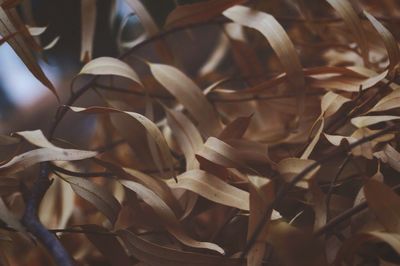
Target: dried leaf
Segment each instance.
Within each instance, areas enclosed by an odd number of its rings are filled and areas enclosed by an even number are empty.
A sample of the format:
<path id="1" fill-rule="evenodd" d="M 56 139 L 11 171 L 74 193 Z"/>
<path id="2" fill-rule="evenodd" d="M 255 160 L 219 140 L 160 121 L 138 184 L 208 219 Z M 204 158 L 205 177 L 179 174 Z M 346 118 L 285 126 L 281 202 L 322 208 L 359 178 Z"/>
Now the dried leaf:
<path id="1" fill-rule="evenodd" d="M 43 50 L 49 50 L 53 48 L 58 42 L 60 40 L 60 36 L 55 37 L 50 43 L 48 43 L 45 47 L 44 45 Z"/>
<path id="2" fill-rule="evenodd" d="M 114 224 L 118 217 L 119 212 L 121 208 L 120 204 L 110 192 L 106 189 L 100 186 L 96 185 L 88 180 L 81 178 L 69 176 L 64 176 L 63 179 L 70 184 L 75 193 L 86 200 L 91 203 L 100 211 L 107 217 L 111 224 Z"/>
<path id="3" fill-rule="evenodd" d="M 156 244 L 144 238 L 126 230 L 121 230 L 117 232 L 126 245 L 130 252 L 141 261 L 147 264 L 157 266 L 180 266 L 193 265 L 194 261 L 199 266 L 225 266 L 238 265 L 240 264 L 240 260 L 236 258 L 221 256 L 216 256 L 203 254 L 184 251 L 173 249 Z"/>
<path id="4" fill-rule="evenodd" d="M 0 196 L 0 220 L 1 220 L 7 224 L 10 227 L 18 231 L 22 231 L 21 232 L 25 231 L 25 229 L 23 225 L 20 222 L 14 215 L 14 214 L 9 211 L 2 198 Z"/>
<path id="5" fill-rule="evenodd" d="M 45 32 L 47 28 L 48 27 L 30 27 L 28 26 L 27 28 L 29 32 L 32 36 L 39 36 Z"/>
<path id="6" fill-rule="evenodd" d="M 0 35 L 4 36 L 8 36 L 13 34 L 18 31 L 21 31 L 21 34 L 18 34 L 11 38 L 7 41 L 13 49 L 33 75 L 55 95 L 59 102 L 59 98 L 55 88 L 51 82 L 46 76 L 36 61 L 29 47 L 33 45 L 34 41 L 30 35 L 28 31 L 24 26 L 14 9 L 10 10 L 6 10 L 0 5 Z"/>
<path id="7" fill-rule="evenodd" d="M 390 70 L 394 69 L 398 64 L 400 60 L 400 51 L 397 42 L 394 37 L 390 32 L 390 31 L 383 26 L 378 20 L 366 11 L 364 10 L 364 14 L 368 19 L 374 27 L 379 34 L 383 41 L 388 54 L 390 64 L 389 67 Z"/>
<path id="8" fill-rule="evenodd" d="M 324 134 L 328 141 L 333 145 L 338 146 L 345 140 L 350 144 L 351 144 L 365 137 L 367 137 L 380 131 L 375 130 L 371 130 L 367 128 L 361 128 L 354 131 L 351 136 L 346 136 L 334 135 Z M 375 146 L 379 143 L 388 141 L 394 138 L 394 134 L 386 134 L 363 144 L 353 148 L 350 152 L 355 156 L 363 156 L 368 159 L 372 159 Z"/>
<path id="9" fill-rule="evenodd" d="M 48 228 L 65 228 L 68 222 L 71 217 L 76 206 L 74 204 L 75 194 L 68 183 L 63 180 L 59 178 L 52 178 L 52 184 L 46 192 L 40 204 L 38 214 L 41 222 Z"/>
<path id="10" fill-rule="evenodd" d="M 223 140 L 236 139 L 242 138 L 250 124 L 253 114 L 251 115 L 237 118 L 230 123 L 226 125 L 226 126 L 223 130 L 219 135 L 219 139 Z"/>
<path id="11" fill-rule="evenodd" d="M 383 122 L 391 121 L 400 119 L 400 116 L 383 115 L 381 116 L 362 116 L 356 117 L 351 119 L 351 123 L 357 127 L 359 128 L 368 127 L 368 126 Z"/>
<path id="12" fill-rule="evenodd" d="M 316 161 L 303 159 L 295 158 L 288 158 L 281 160 L 278 164 L 278 170 L 282 177 L 286 182 L 291 182 L 294 177 L 310 165 L 314 163 Z M 305 188 L 309 187 L 308 181 L 317 173 L 320 167 L 316 167 L 316 168 L 307 174 L 301 181 L 297 183 L 297 186 Z"/>
<path id="13" fill-rule="evenodd" d="M 176 138 L 179 147 L 185 156 L 186 162 L 186 170 L 196 169 L 199 167 L 198 163 L 195 158 L 195 154 L 202 148 L 203 144 L 203 140 L 197 128 L 193 124 L 185 115 L 178 111 L 173 110 L 165 107 L 166 114 L 168 123 L 171 128 L 173 134 Z"/>
<path id="14" fill-rule="evenodd" d="M 116 235 L 108 234 L 107 235 L 108 231 L 104 228 L 96 225 L 83 225 L 79 226 L 85 231 L 94 232 L 99 232 L 98 234 L 94 233 L 86 233 L 85 235 L 88 239 L 107 259 L 110 265 L 117 266 L 128 266 L 132 265 L 132 261 L 126 253 L 124 248 L 118 240 Z"/>
<path id="15" fill-rule="evenodd" d="M 96 25 L 97 8 L 96 4 L 96 0 L 81 0 L 81 27 L 82 25 L 81 34 L 81 51 L 80 60 L 83 62 L 89 62 L 92 58 L 93 47 L 94 37 Z"/>
<path id="16" fill-rule="evenodd" d="M 4 135 L 0 135 L 0 145 L 11 145 L 19 143 L 21 141 L 17 138 Z"/>
<path id="17" fill-rule="evenodd" d="M 165 139 L 160 131 L 156 125 L 151 121 L 144 116 L 140 114 L 133 112 L 123 111 L 111 108 L 101 107 L 92 107 L 88 108 L 74 107 L 70 106 L 69 108 L 74 112 L 83 113 L 94 113 L 98 114 L 107 113 L 120 113 L 125 114 L 133 118 L 143 126 L 154 140 L 157 144 L 157 146 L 160 150 L 162 157 L 163 161 L 171 171 L 171 174 L 173 174 L 173 164 L 172 157 Z"/>
<path id="18" fill-rule="evenodd" d="M 255 176 L 249 176 L 250 202 L 250 210 L 248 230 L 247 236 L 248 240 L 253 233 L 259 222 L 263 219 L 264 211 L 274 198 L 274 183 L 267 179 Z M 253 247 L 249 252 L 247 259 L 247 265 L 252 266 L 257 266 L 262 265 L 263 260 L 266 250 L 266 245 L 268 233 L 269 220 L 265 225 L 256 242 Z"/>
<path id="19" fill-rule="evenodd" d="M 221 124 L 213 107 L 196 84 L 182 72 L 172 66 L 160 64 L 153 64 L 149 64 L 151 72 L 158 82 L 164 86 L 188 111 L 197 121 L 202 132 L 206 136 L 216 136 L 221 130 Z"/>
<path id="20" fill-rule="evenodd" d="M 386 163 L 395 170 L 399 172 L 400 172 L 400 153 L 393 148 L 393 147 L 388 144 L 387 144 L 382 151 L 381 151 L 374 153 L 374 156 L 378 158 L 384 163 Z"/>
<path id="21" fill-rule="evenodd" d="M 125 1 L 135 12 L 135 13 L 139 18 L 147 34 L 147 36 L 152 36 L 158 33 L 159 29 L 157 25 L 149 13 L 141 2 L 142 1 L 136 0 L 125 0 Z"/>
<path id="22" fill-rule="evenodd" d="M 22 137 L 30 143 L 38 147 L 45 148 L 56 149 L 60 149 L 60 148 L 55 146 L 50 142 L 47 139 L 43 134 L 41 130 L 35 130 L 33 131 L 24 131 L 16 132 L 15 134 L 20 136 Z"/>
<path id="23" fill-rule="evenodd" d="M 400 108 L 400 89 L 396 89 L 389 94 L 383 98 L 371 109 L 367 112 L 376 112 L 385 111 L 397 108 Z"/>
<path id="24" fill-rule="evenodd" d="M 354 37 L 360 48 L 363 59 L 365 65 L 369 65 L 369 52 L 367 39 L 360 19 L 356 12 L 353 8 L 350 2 L 346 0 L 326 0 L 339 14 L 343 19 L 347 26 L 351 30 Z"/>
<path id="25" fill-rule="evenodd" d="M 80 75 L 84 74 L 99 75 L 112 75 L 124 77 L 129 79 L 143 86 L 137 73 L 126 63 L 118 59 L 110 57 L 101 57 L 90 61 L 83 67 L 79 74 Z"/>
<path id="26" fill-rule="evenodd" d="M 182 5 L 177 6 L 168 16 L 166 20 L 165 26 L 166 28 L 182 26 L 190 24 L 198 23 L 208 21 L 218 16 L 226 9 L 232 6 L 241 4 L 247 1 L 243 0 L 208 0 L 208 1 Z"/>
<path id="27" fill-rule="evenodd" d="M 253 171 L 246 163 L 246 158 L 240 154 L 240 152 L 228 144 L 214 137 L 208 138 L 203 147 L 196 155 L 197 158 L 203 158 L 211 162 L 230 168 L 246 168 Z"/>
<path id="28" fill-rule="evenodd" d="M 375 215 L 381 224 L 385 227 L 388 232 L 395 233 L 400 233 L 400 213 L 399 209 L 400 203 L 400 197 L 392 191 L 389 187 L 382 183 L 378 181 L 371 179 L 365 184 L 364 188 L 364 192 L 366 200 L 370 209 Z"/>
<path id="29" fill-rule="evenodd" d="M 224 255 L 224 250 L 217 245 L 213 243 L 205 242 L 201 242 L 193 239 L 186 234 L 182 229 L 177 218 L 174 213 L 164 201 L 155 193 L 144 186 L 136 182 L 128 180 L 120 180 L 121 184 L 133 191 L 147 204 L 149 205 L 164 223 L 166 230 L 179 240 L 182 243 L 188 246 L 196 248 L 208 249 L 216 251 Z"/>
<path id="30" fill-rule="evenodd" d="M 237 188 L 223 181 L 217 177 L 211 174 L 201 170 L 192 170 L 184 173 L 178 176 L 179 183 L 170 182 L 169 185 L 172 188 L 180 188 L 184 189 L 189 190 L 211 201 L 224 205 L 248 211 L 249 209 L 249 194 L 245 191 Z"/>
<path id="31" fill-rule="evenodd" d="M 4 177 L 0 178 L 0 196 L 7 196 L 13 193 L 18 191 L 20 188 L 20 182 L 18 179 L 9 177 Z"/>
<path id="32" fill-rule="evenodd" d="M 255 29 L 261 32 L 268 41 L 280 60 L 284 70 L 286 72 L 288 81 L 292 87 L 296 89 L 298 96 L 298 117 L 301 117 L 304 110 L 305 84 L 304 74 L 303 73 L 301 64 L 294 46 L 284 29 L 272 15 L 251 9 L 244 6 L 234 6 L 224 11 L 223 15 L 241 25 Z"/>
<path id="33" fill-rule="evenodd" d="M 16 156 L 6 163 L 0 166 L 0 175 L 3 176 L 18 172 L 23 170 L 33 165 L 41 162 L 52 161 L 71 161 L 80 160 L 84 159 L 91 158 L 97 155 L 97 152 L 79 150 L 71 149 L 66 149 L 56 148 L 58 149 L 50 148 L 42 148 L 33 150 Z"/>

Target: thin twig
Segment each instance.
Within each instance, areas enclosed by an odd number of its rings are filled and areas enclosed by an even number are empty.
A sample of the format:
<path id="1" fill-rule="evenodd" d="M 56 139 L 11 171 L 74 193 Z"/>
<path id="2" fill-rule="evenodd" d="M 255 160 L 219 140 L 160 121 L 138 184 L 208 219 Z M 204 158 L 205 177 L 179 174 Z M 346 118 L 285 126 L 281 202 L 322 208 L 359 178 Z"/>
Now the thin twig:
<path id="1" fill-rule="evenodd" d="M 355 215 L 360 212 L 368 208 L 368 204 L 365 200 L 359 204 L 343 212 L 339 215 L 332 219 L 327 223 L 316 231 L 314 233 L 315 236 L 320 236 L 330 231 L 338 225 Z M 392 190 L 398 190 L 400 187 L 400 185 L 395 185 L 397 186 L 392 187 Z"/>
<path id="2" fill-rule="evenodd" d="M 68 175 L 78 177 L 88 178 L 93 177 L 103 177 L 110 178 L 114 176 L 115 175 L 109 172 L 78 172 L 65 169 L 66 168 L 59 167 L 53 164 L 51 164 L 50 167 L 51 169 L 56 171 L 57 172 Z"/>
<path id="3" fill-rule="evenodd" d="M 279 205 L 289 191 L 300 181 L 309 173 L 322 164 L 338 156 L 346 153 L 356 147 L 390 132 L 394 130 L 399 129 L 399 124 L 394 124 L 376 133 L 363 138 L 351 144 L 349 144 L 347 148 L 341 146 L 333 151 L 317 160 L 313 163 L 308 166 L 302 171 L 292 179 L 292 181 L 280 187 L 273 202 L 269 204 L 263 215 L 261 220 L 258 224 L 252 235 L 249 239 L 241 255 L 241 258 L 245 258 L 255 243 L 265 224 L 269 218 L 267 214 L 269 213 Z"/>
<path id="4" fill-rule="evenodd" d="M 291 93 L 293 94 L 279 95 L 274 96 L 266 95 L 251 95 L 250 97 L 230 98 L 224 98 L 216 94 L 209 94 L 205 96 L 212 102 L 226 102 L 224 103 L 233 102 L 259 101 L 269 100 L 273 100 L 297 97 L 299 95 Z M 174 96 L 165 95 L 150 93 L 147 96 L 145 92 L 131 90 L 129 89 L 114 87 L 96 83 L 94 87 L 101 89 L 121 93 L 129 94 L 141 97 L 149 96 L 151 98 L 162 100 L 175 100 Z M 319 96 L 324 94 L 326 92 L 315 92 L 311 93 L 307 93 L 306 96 Z"/>
<path id="5" fill-rule="evenodd" d="M 330 218 L 330 203 L 333 191 L 336 183 L 338 179 L 342 173 L 345 167 L 350 160 L 351 156 L 351 154 L 348 154 L 340 166 L 335 176 L 331 181 L 326 197 L 326 206 L 327 214 L 326 212 L 327 220 L 328 222 Z"/>

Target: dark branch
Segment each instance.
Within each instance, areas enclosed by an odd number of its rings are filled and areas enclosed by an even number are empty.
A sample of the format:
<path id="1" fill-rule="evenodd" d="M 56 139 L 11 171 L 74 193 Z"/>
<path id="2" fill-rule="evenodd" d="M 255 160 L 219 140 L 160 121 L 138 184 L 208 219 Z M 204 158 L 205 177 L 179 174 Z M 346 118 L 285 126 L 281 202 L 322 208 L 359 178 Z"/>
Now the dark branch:
<path id="1" fill-rule="evenodd" d="M 73 265 L 72 259 L 69 254 L 64 248 L 57 237 L 52 233 L 48 231 L 40 221 L 37 212 L 41 201 L 44 195 L 51 184 L 51 182 L 48 178 L 48 169 L 45 164 L 42 163 L 39 177 L 35 182 L 30 192 L 26 187 L 22 187 L 24 199 L 26 205 L 24 214 L 22 218 L 22 223 L 26 226 L 27 230 L 35 236 L 46 248 L 52 256 L 57 265 L 62 266 L 69 266 Z"/>

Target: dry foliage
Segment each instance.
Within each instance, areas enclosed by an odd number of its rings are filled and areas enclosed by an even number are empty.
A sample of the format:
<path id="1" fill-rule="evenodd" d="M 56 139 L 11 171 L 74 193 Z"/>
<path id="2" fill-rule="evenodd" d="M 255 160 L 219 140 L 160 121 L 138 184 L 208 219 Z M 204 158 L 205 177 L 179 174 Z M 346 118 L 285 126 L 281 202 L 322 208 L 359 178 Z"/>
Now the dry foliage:
<path id="1" fill-rule="evenodd" d="M 400 197 L 397 193 L 399 187 L 400 157 L 399 128 L 400 112 L 399 45 L 400 5 L 397 0 L 367 1 L 336 0 L 316 1 L 294 0 L 279 1 L 209 0 L 178 6 L 166 17 L 164 25 L 158 25 L 140 0 L 125 0 L 142 22 L 143 34 L 136 39 L 127 40 L 118 34 L 119 58 L 99 57 L 92 59 L 96 24 L 96 0 L 82 0 L 81 59 L 84 65 L 71 83 L 71 96 L 58 109 L 48 131 L 23 131 L 0 137 L 0 145 L 10 150 L 8 159 L 0 164 L 0 264 L 11 265 L 132 265 L 400 265 Z M 42 49 L 32 37 L 42 34 L 47 28 L 27 27 L 16 11 L 17 1 L 2 1 L 0 8 L 0 33 L 32 73 L 57 96 L 57 92 L 38 65 L 33 52 L 52 48 L 58 39 Z M 79 124 L 84 116 L 96 117 L 96 126 L 91 134 L 86 146 L 78 147 L 69 140 L 57 138 L 57 128 L 68 111 Z M 94 91 L 102 104 L 83 106 L 76 101 L 90 91 Z"/>

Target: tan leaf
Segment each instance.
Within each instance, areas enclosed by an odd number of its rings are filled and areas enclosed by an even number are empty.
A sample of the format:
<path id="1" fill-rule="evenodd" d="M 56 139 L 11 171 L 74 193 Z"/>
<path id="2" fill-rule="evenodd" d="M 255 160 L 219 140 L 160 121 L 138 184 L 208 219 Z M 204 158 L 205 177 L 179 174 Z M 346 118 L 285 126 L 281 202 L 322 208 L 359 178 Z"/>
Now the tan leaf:
<path id="1" fill-rule="evenodd" d="M 94 113 L 98 114 L 111 113 L 121 113 L 129 116 L 133 118 L 143 126 L 154 140 L 160 150 L 161 156 L 164 162 L 170 170 L 173 176 L 173 165 L 172 156 L 169 150 L 168 145 L 161 132 L 158 128 L 154 123 L 144 116 L 138 113 L 133 112 L 123 111 L 117 109 L 102 107 L 92 107 L 88 108 L 74 107 L 70 106 L 69 108 L 74 112 L 83 113 Z"/>
<path id="2" fill-rule="evenodd" d="M 375 215 L 380 223 L 385 227 L 388 232 L 395 233 L 400 233 L 400 197 L 392 191 L 393 190 L 381 182 L 371 179 L 365 184 L 364 188 L 364 192 L 366 200 L 370 209 Z"/>
<path id="3" fill-rule="evenodd" d="M 359 17 L 349 1 L 347 0 L 326 0 L 339 14 L 343 19 L 347 27 L 351 30 L 354 37 L 358 45 L 359 45 L 364 62 L 365 65 L 369 66 L 369 52 L 367 39 L 363 28 L 362 23 Z"/>
<path id="4" fill-rule="evenodd" d="M 0 196 L 7 196 L 15 192 L 19 191 L 20 187 L 20 182 L 18 179 L 10 177 L 4 177 L 0 178 Z"/>
<path id="5" fill-rule="evenodd" d="M 250 206 L 250 211 L 248 229 L 247 238 L 249 239 L 253 233 L 259 222 L 263 219 L 264 211 L 269 204 L 273 201 L 275 195 L 274 188 L 274 183 L 269 180 L 265 178 L 254 176 L 249 176 Z M 268 230 L 269 220 L 265 225 L 256 242 L 253 247 L 249 252 L 247 259 L 247 266 L 257 266 L 261 265 L 266 251 L 266 245 Z"/>
<path id="6" fill-rule="evenodd" d="M 373 108 L 368 111 L 369 112 L 377 112 L 384 111 L 397 108 L 400 108 L 400 89 L 396 89 L 386 96 L 381 99 Z"/>
<path id="7" fill-rule="evenodd" d="M 253 171 L 246 163 L 245 158 L 240 152 L 225 142 L 214 137 L 210 137 L 204 144 L 201 150 L 197 152 L 196 156 L 199 160 L 199 158 L 203 158 L 213 163 L 229 168 L 246 168 Z"/>
<path id="8" fill-rule="evenodd" d="M 364 10 L 364 14 L 368 19 L 379 34 L 383 41 L 388 54 L 390 66 L 389 67 L 390 70 L 394 69 L 399 62 L 400 58 L 400 52 L 397 41 L 396 41 L 394 37 L 389 30 L 384 27 L 378 20 L 366 11 Z"/>
<path id="9" fill-rule="evenodd" d="M 143 86 L 138 75 L 129 65 L 122 61 L 118 59 L 110 57 L 101 57 L 92 60 L 86 64 L 84 66 L 80 71 L 79 75 L 85 74 L 98 75 L 112 75 L 124 77 L 129 79 Z"/>
<path id="10" fill-rule="evenodd" d="M 91 60 L 92 58 L 93 47 L 94 37 L 96 26 L 96 18 L 97 14 L 96 10 L 97 10 L 96 0 L 81 0 L 81 51 L 80 60 L 85 63 Z"/>
<path id="11" fill-rule="evenodd" d="M 102 227 L 95 225 L 82 225 L 80 226 L 84 231 L 95 232 L 99 232 L 98 234 L 94 233 L 86 233 L 85 235 L 88 239 L 105 257 L 109 263 L 113 266 L 132 266 L 132 261 L 126 253 L 124 248 L 118 240 L 116 234 L 106 234 L 110 232 Z"/>
<path id="12" fill-rule="evenodd" d="M 220 133 L 218 138 L 222 140 L 235 139 L 237 139 L 242 138 L 250 124 L 253 115 L 249 115 L 249 116 L 238 117 L 228 124 L 225 127 L 221 133 Z"/>
<path id="13" fill-rule="evenodd" d="M 47 27 L 31 27 L 27 26 L 27 28 L 29 32 L 32 36 L 38 36 L 42 34 L 46 31 Z"/>
<path id="14" fill-rule="evenodd" d="M 333 145 L 338 146 L 345 140 L 350 144 L 351 144 L 365 137 L 367 137 L 380 131 L 375 130 L 371 130 L 367 128 L 359 128 L 353 132 L 351 136 L 346 136 L 334 135 L 324 134 L 328 141 Z M 394 134 L 389 133 L 365 143 L 353 148 L 350 152 L 355 156 L 362 156 L 368 159 L 372 159 L 375 146 L 379 143 L 388 141 L 394 138 Z"/>
<path id="15" fill-rule="evenodd" d="M 298 96 L 298 117 L 301 117 L 304 109 L 305 85 L 305 80 L 300 61 L 294 46 L 292 42 L 284 29 L 272 15 L 251 9 L 244 6 L 234 6 L 224 11 L 223 15 L 237 23 L 247 27 L 253 28 L 261 32 L 268 41 L 278 57 L 287 75 L 287 80 L 293 88 L 297 90 Z"/>
<path id="16" fill-rule="evenodd" d="M 211 201 L 224 205 L 248 211 L 249 209 L 249 194 L 245 191 L 237 188 L 223 181 L 217 177 L 213 175 L 202 170 L 192 170 L 184 173 L 178 176 L 179 183 L 169 182 L 169 186 L 172 188 L 180 188 L 184 189 L 189 190 Z"/>
<path id="17" fill-rule="evenodd" d="M 132 255 L 149 265 L 160 266 L 182 266 L 193 265 L 194 261 L 199 266 L 223 266 L 240 265 L 240 259 L 230 257 L 209 255 L 185 251 L 178 250 L 162 246 L 152 242 L 144 238 L 126 230 L 121 230 L 117 232 L 123 241 Z"/>
<path id="18" fill-rule="evenodd" d="M 216 17 L 221 14 L 221 12 L 230 7 L 245 2 L 245 0 L 210 0 L 208 1 L 195 3 L 191 4 L 181 5 L 177 6 L 168 16 L 166 20 L 165 27 L 169 28 L 172 27 L 182 26 L 195 23 L 199 23 L 204 21 L 208 21 Z"/>
<path id="19" fill-rule="evenodd" d="M 41 162 L 52 161 L 69 161 L 80 160 L 84 159 L 91 158 L 97 155 L 97 152 L 79 150 L 71 149 L 66 149 L 56 148 L 58 149 L 50 148 L 39 148 L 41 149 L 32 150 L 16 156 L 6 163 L 0 166 L 0 175 L 3 176 L 18 172 L 23 170 L 33 165 Z"/>
<path id="20" fill-rule="evenodd" d="M 48 148 L 59 149 L 59 147 L 54 146 L 52 143 L 47 140 L 47 139 L 43 134 L 41 130 L 35 130 L 31 131 L 24 131 L 16 132 L 15 134 L 20 136 L 22 137 L 30 143 L 38 147 L 44 148 Z"/>
<path id="21" fill-rule="evenodd" d="M 186 234 L 183 230 L 177 218 L 174 213 L 164 201 L 155 193 L 144 186 L 136 182 L 128 180 L 120 180 L 121 184 L 127 188 L 135 192 L 145 203 L 149 205 L 164 223 L 166 230 L 174 236 L 178 240 L 182 243 L 188 246 L 196 248 L 208 249 L 216 251 L 224 255 L 224 250 L 217 245 L 213 243 L 205 242 L 201 242 L 193 239 Z"/>
<path id="22" fill-rule="evenodd" d="M 52 184 L 46 192 L 40 204 L 38 214 L 41 222 L 48 228 L 65 228 L 75 208 L 74 201 L 75 195 L 69 184 L 60 178 L 55 178 L 52 180 Z"/>
<path id="23" fill-rule="evenodd" d="M 315 162 L 314 160 L 310 160 L 295 158 L 288 158 L 281 160 L 278 164 L 278 170 L 282 177 L 286 182 L 291 182 L 294 177 L 310 165 L 314 163 Z M 319 166 L 313 170 L 308 173 L 298 184 L 297 182 L 297 186 L 305 188 L 309 187 L 308 181 L 317 173 L 320 168 Z"/>
<path id="24" fill-rule="evenodd" d="M 75 193 L 92 204 L 107 217 L 111 224 L 114 224 L 118 216 L 121 206 L 119 202 L 115 198 L 108 190 L 91 182 L 91 181 L 81 178 L 69 176 L 64 176 L 63 179 L 70 184 Z"/>
<path id="25" fill-rule="evenodd" d="M 192 80 L 179 70 L 176 68 L 168 65 L 158 64 L 153 64 L 149 64 L 151 72 L 158 82 L 164 86 L 188 111 L 195 119 L 198 123 L 200 129 L 205 136 L 215 136 L 220 132 L 222 128 L 216 112 L 211 104 L 204 95 L 201 90 Z"/>
<path id="26" fill-rule="evenodd" d="M 157 25 L 149 13 L 141 2 L 140 0 L 125 0 L 126 3 L 134 10 L 136 15 L 138 16 L 140 21 L 148 36 L 152 36 L 158 33 L 159 29 Z"/>
<path id="27" fill-rule="evenodd" d="M 2 198 L 0 196 L 0 220 L 2 220 L 4 222 L 10 227 L 18 231 L 25 231 L 25 229 L 23 225 L 20 222 L 14 215 L 15 214 L 11 213 L 5 204 Z"/>
<path id="28" fill-rule="evenodd" d="M 171 127 L 172 133 L 175 137 L 179 147 L 183 153 L 185 157 L 186 161 L 186 170 L 196 169 L 199 167 L 198 163 L 195 158 L 195 154 L 202 148 L 203 144 L 203 140 L 198 130 L 189 119 L 182 113 L 178 111 L 170 109 L 166 107 L 165 108 L 168 124 Z"/>
<path id="29" fill-rule="evenodd" d="M 378 158 L 384 163 L 386 163 L 395 170 L 399 172 L 400 172 L 400 153 L 393 148 L 393 147 L 388 144 L 387 144 L 382 151 L 381 151 L 374 153 L 374 156 Z"/>
<path id="30" fill-rule="evenodd" d="M 359 128 L 366 127 L 379 123 L 384 122 L 400 119 L 400 116 L 383 115 L 381 116 L 362 116 L 356 117 L 351 119 L 351 123 L 357 127 Z"/>
<path id="31" fill-rule="evenodd" d="M 0 35 L 4 36 L 8 36 L 13 34 L 17 32 L 17 31 L 21 31 L 21 34 L 16 34 L 11 38 L 7 40 L 8 43 L 13 49 L 33 75 L 55 95 L 59 102 L 59 98 L 55 88 L 51 82 L 47 77 L 36 61 L 34 57 L 30 48 L 35 45 L 35 42 L 30 35 L 28 31 L 20 19 L 15 9 L 7 10 L 3 9 L 3 6 L 0 6 Z"/>
<path id="32" fill-rule="evenodd" d="M 0 135 L 0 145 L 11 145 L 19 143 L 21 141 L 17 138 L 4 135 Z"/>

